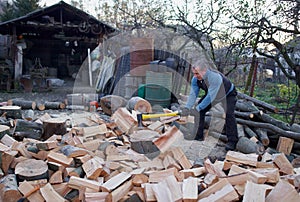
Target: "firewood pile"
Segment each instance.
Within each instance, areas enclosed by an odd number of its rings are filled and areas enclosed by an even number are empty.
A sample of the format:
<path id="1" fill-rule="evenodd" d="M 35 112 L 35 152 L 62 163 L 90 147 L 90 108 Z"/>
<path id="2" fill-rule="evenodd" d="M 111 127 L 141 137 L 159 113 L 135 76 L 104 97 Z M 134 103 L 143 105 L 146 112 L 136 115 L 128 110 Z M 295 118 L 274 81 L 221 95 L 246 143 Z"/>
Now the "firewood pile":
<path id="1" fill-rule="evenodd" d="M 238 124 L 242 127 L 244 136 L 240 135 L 237 151 L 228 151 L 223 159 L 215 160 L 206 157 L 202 163 L 192 161 L 186 156 L 182 148 L 174 143 L 183 140 L 184 134 L 173 122 L 185 125 L 186 118 L 176 117 L 144 121 L 144 128 L 138 128 L 135 110 L 129 110 L 125 107 L 120 106 L 109 116 L 103 116 L 96 112 L 85 112 L 74 114 L 64 117 L 51 117 L 51 114 L 46 113 L 36 119 L 25 119 L 20 117 L 13 119 L 1 119 L 0 132 L 0 149 L 1 153 L 0 169 L 0 193 L 1 201 L 90 201 L 231 201 L 300 201 L 299 189 L 300 185 L 300 158 L 296 156 L 299 133 L 293 126 L 284 125 L 290 129 L 281 128 L 283 123 L 270 117 L 257 105 L 245 98 L 238 100 L 236 115 Z M 221 140 L 226 139 L 219 133 L 214 131 L 209 134 L 218 136 Z M 270 145 L 273 141 L 278 143 L 276 149 L 270 149 Z M 255 146 L 242 147 L 250 143 Z M 8 114 L 2 111 L 3 116 Z M 222 119 L 222 113 L 218 117 Z"/>

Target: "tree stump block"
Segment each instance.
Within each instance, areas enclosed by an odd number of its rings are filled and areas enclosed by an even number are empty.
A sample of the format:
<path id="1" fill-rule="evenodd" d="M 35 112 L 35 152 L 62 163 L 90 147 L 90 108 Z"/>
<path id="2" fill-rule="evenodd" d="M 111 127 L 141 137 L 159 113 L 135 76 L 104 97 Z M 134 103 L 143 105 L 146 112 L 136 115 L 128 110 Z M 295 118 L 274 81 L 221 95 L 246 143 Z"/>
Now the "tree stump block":
<path id="1" fill-rule="evenodd" d="M 158 148 L 153 142 L 153 140 L 159 137 L 159 133 L 155 131 L 147 130 L 140 130 L 130 135 L 131 146 L 132 150 L 133 150 L 141 154 L 145 154 L 148 158 L 156 157 L 160 152 Z"/>
<path id="2" fill-rule="evenodd" d="M 23 180 L 30 181 L 42 179 L 48 179 L 48 167 L 46 162 L 41 160 L 29 159 L 27 159 L 17 164 L 15 170 L 15 174 L 16 174 L 19 181 L 25 181 Z"/>
<path id="3" fill-rule="evenodd" d="M 3 106 L 1 107 L 0 108 L 0 114 L 1 116 L 5 115 L 6 118 L 19 119 L 23 118 L 22 117 L 21 108 L 20 106 Z"/>
<path id="4" fill-rule="evenodd" d="M 44 133 L 42 137 L 43 140 L 45 140 L 49 138 L 50 137 L 55 134 L 58 135 L 62 135 L 66 134 L 67 130 L 66 129 L 66 120 L 61 119 L 57 118 L 49 118 L 51 119 L 44 120 L 43 125 Z"/>

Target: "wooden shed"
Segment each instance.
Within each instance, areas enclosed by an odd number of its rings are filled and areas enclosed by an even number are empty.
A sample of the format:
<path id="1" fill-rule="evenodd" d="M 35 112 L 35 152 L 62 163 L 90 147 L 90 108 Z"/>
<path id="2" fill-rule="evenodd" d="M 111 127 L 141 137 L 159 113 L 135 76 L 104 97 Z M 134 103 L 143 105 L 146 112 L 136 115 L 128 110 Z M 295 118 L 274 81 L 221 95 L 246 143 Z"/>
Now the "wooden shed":
<path id="1" fill-rule="evenodd" d="M 117 31 L 114 28 L 98 20 L 94 17 L 85 12 L 62 1 L 56 4 L 34 11 L 24 16 L 8 21 L 0 23 L 0 34 L 8 39 L 5 45 L 6 51 L 4 54 L 5 58 L 11 61 L 14 77 L 17 80 L 21 75 L 28 74 L 30 70 L 36 63 L 40 63 L 42 67 L 46 67 L 50 69 L 52 74 L 57 74 L 58 79 L 70 76 L 78 71 L 81 65 L 88 53 L 88 49 L 93 50 L 104 38 L 109 37 Z"/>

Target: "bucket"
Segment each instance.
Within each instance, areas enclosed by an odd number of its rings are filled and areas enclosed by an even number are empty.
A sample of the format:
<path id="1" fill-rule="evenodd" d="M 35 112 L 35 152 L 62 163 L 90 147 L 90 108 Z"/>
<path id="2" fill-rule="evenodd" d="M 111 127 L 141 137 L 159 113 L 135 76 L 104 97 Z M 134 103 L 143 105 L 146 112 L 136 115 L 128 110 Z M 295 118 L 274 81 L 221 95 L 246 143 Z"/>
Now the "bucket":
<path id="1" fill-rule="evenodd" d="M 159 105 L 163 107 L 169 107 L 171 100 L 171 93 L 168 89 L 163 86 L 154 84 L 148 84 L 144 86 L 145 90 L 145 99 L 150 102 L 152 106 Z"/>

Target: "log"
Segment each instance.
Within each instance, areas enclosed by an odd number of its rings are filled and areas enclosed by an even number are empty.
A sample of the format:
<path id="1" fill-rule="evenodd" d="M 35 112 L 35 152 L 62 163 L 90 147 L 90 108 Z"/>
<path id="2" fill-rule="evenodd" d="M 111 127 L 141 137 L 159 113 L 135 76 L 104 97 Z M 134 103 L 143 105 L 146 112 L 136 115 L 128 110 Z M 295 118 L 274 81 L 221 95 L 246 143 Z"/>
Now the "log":
<path id="1" fill-rule="evenodd" d="M 244 128 L 245 132 L 249 138 L 255 137 L 257 139 L 258 138 L 257 134 L 249 127 L 250 126 L 244 125 Z"/>
<path id="2" fill-rule="evenodd" d="M 44 111 L 46 108 L 44 103 L 40 102 L 36 102 L 36 108 L 41 111 Z"/>
<path id="3" fill-rule="evenodd" d="M 66 126 L 66 120 L 57 118 L 53 118 L 45 120 L 44 119 L 43 126 L 44 132 L 42 136 L 42 139 L 45 140 L 49 138 L 50 137 L 55 134 L 56 135 L 63 135 L 67 133 Z"/>
<path id="4" fill-rule="evenodd" d="M 152 107 L 150 103 L 146 100 L 140 97 L 134 97 L 130 98 L 128 102 L 126 108 L 130 111 L 134 110 L 139 112 L 142 113 L 151 113 L 152 111 Z"/>
<path id="5" fill-rule="evenodd" d="M 54 102 L 46 101 L 44 104 L 46 109 L 57 109 L 55 110 L 60 109 L 65 109 L 65 107 L 66 107 L 64 103 L 60 102 Z"/>
<path id="6" fill-rule="evenodd" d="M 37 123 L 24 120 L 20 119 L 17 119 L 15 125 L 13 132 L 13 136 L 17 139 L 30 138 L 40 140 L 40 139 L 42 136 L 43 131 L 43 127 L 42 125 Z"/>
<path id="7" fill-rule="evenodd" d="M 247 112 L 255 112 L 255 113 L 259 112 L 259 109 L 255 106 L 253 102 L 249 101 L 242 100 L 238 100 L 236 104 L 236 109 L 240 111 Z"/>
<path id="8" fill-rule="evenodd" d="M 10 106 L 19 106 L 23 109 L 31 109 L 35 110 L 36 108 L 36 102 L 34 101 L 28 101 L 21 99 L 10 99 L 12 100 L 8 100 L 7 103 Z"/>
<path id="9" fill-rule="evenodd" d="M 20 192 L 19 193 L 18 188 L 16 176 L 15 174 L 9 174 L 0 179 L 0 184 L 2 185 L 0 191 L 2 201 L 9 202 L 15 202 L 19 200 L 22 196 Z"/>
<path id="10" fill-rule="evenodd" d="M 0 107 L 0 114 L 4 115 L 7 118 L 18 119 L 22 119 L 22 115 L 21 108 L 20 106 L 4 106 Z"/>
<path id="11" fill-rule="evenodd" d="M 269 123 L 284 130 L 288 130 L 286 131 L 292 130 L 291 126 L 289 124 L 282 121 L 276 119 L 264 113 L 261 114 L 257 116 L 262 122 L 264 122 Z M 296 132 L 298 131 L 293 131 Z"/>
<path id="12" fill-rule="evenodd" d="M 34 118 L 34 111 L 30 109 L 29 110 L 25 110 L 24 113 L 23 118 L 28 121 L 32 121 Z"/>
<path id="13" fill-rule="evenodd" d="M 237 97 L 241 99 L 245 99 L 250 101 L 254 103 L 256 105 L 263 108 L 263 109 L 273 112 L 278 113 L 279 111 L 280 110 L 276 107 L 272 105 L 262 101 L 249 96 L 240 92 L 239 91 Z"/>
<path id="14" fill-rule="evenodd" d="M 102 97 L 100 100 L 100 105 L 104 113 L 109 114 L 107 115 L 112 115 L 118 108 L 122 107 L 126 107 L 127 103 L 127 100 L 124 98 L 120 96 L 114 95 L 109 95 Z"/>
<path id="15" fill-rule="evenodd" d="M 48 179 L 48 167 L 46 162 L 41 160 L 29 159 L 22 161 L 16 165 L 15 172 L 16 175 L 19 181 L 25 181 L 23 180 L 29 181 L 43 179 Z"/>
<path id="16" fill-rule="evenodd" d="M 300 133 L 298 132 L 286 131 L 280 128 L 268 123 L 261 123 L 247 120 L 239 119 L 241 118 L 236 118 L 236 119 L 238 123 L 247 125 L 253 127 L 260 128 L 264 128 L 269 130 L 275 133 L 278 133 L 282 135 L 283 136 L 288 137 L 294 139 L 298 141 L 300 141 Z"/>
<path id="17" fill-rule="evenodd" d="M 270 142 L 269 138 L 267 134 L 267 131 L 265 129 L 259 128 L 255 128 L 254 130 L 261 142 L 264 146 L 268 146 Z"/>

